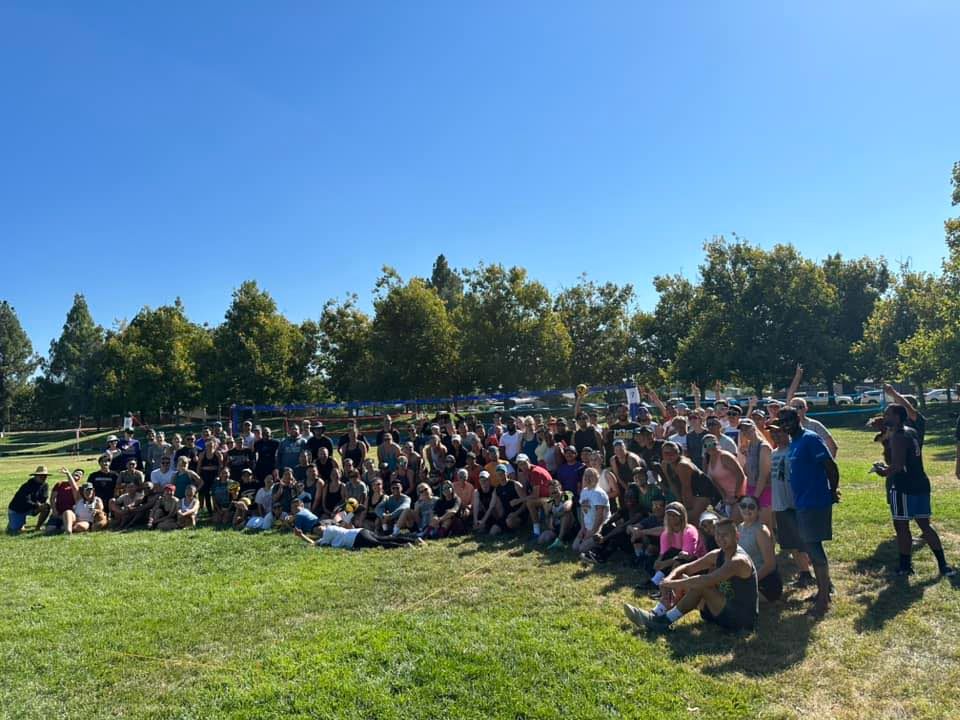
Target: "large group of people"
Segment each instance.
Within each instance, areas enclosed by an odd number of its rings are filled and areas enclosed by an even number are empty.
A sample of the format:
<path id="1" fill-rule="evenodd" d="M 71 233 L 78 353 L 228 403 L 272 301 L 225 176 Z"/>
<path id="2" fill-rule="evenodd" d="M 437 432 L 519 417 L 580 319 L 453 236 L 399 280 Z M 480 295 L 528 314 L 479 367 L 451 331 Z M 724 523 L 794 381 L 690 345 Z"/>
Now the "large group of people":
<path id="1" fill-rule="evenodd" d="M 583 408 L 584 386 L 579 387 L 570 424 L 564 418 L 494 413 L 489 423 L 448 411 L 396 427 L 388 415 L 377 433 L 364 434 L 353 424 L 342 435 L 330 436 L 321 420 L 310 423 L 305 437 L 298 424 L 290 424 L 281 440 L 248 419 L 230 435 L 219 423 L 183 437 L 148 429 L 144 445 L 130 428 L 122 438 L 110 436 L 94 473 L 60 468 L 58 481 L 49 489 L 47 467 L 39 466 L 10 502 L 8 532 L 20 533 L 34 516 L 36 529 L 71 535 L 108 529 L 172 531 L 204 524 L 245 532 L 288 531 L 306 542 L 334 548 L 405 547 L 455 535 L 525 534 L 546 551 L 570 551 L 585 563 L 605 563 L 617 556 L 636 567 L 638 583 L 653 596 L 651 610 L 625 605 L 628 619 L 651 630 L 665 630 L 686 613 L 698 609 L 705 620 L 736 631 L 755 627 L 762 602 L 776 602 L 785 590 L 779 557 L 793 555 L 796 587 L 816 587 L 809 613 L 819 617 L 828 611 L 833 591 L 825 542 L 832 540 L 832 512 L 841 495 L 836 443 L 827 428 L 807 415 L 803 398 L 741 404 L 719 398 L 710 406 L 662 401 L 653 390 L 643 389 L 649 404 L 618 406 L 602 426 L 596 413 Z M 873 469 L 884 478 L 900 553 L 898 575 L 913 573 L 910 521 L 916 521 L 944 576 L 953 574 L 930 520 L 930 484 L 921 462 L 925 420 L 912 403 L 887 386 L 896 399 L 874 424 L 884 457 Z"/>

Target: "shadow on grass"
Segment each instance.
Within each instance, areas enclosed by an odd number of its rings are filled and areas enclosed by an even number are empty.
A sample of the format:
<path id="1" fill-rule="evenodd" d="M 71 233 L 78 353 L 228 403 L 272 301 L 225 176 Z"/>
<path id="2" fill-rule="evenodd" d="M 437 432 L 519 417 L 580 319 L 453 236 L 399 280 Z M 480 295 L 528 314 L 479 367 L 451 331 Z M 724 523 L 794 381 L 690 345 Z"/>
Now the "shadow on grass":
<path id="1" fill-rule="evenodd" d="M 854 623 L 855 630 L 859 633 L 877 632 L 881 630 L 892 620 L 923 598 L 926 588 L 940 581 L 940 577 L 932 577 L 922 580 L 907 577 L 899 578 L 889 576 L 890 570 L 896 566 L 899 555 L 896 539 L 891 537 L 879 543 L 873 553 L 856 561 L 853 571 L 881 585 L 877 594 L 867 592 L 856 599 L 864 608 L 864 612 Z M 950 578 L 952 586 L 957 589 L 960 578 Z"/>
<path id="2" fill-rule="evenodd" d="M 707 622 L 687 621 L 679 624 L 665 636 L 673 661 L 682 662 L 697 657 L 713 655 L 729 657 L 720 663 L 703 667 L 703 673 L 713 676 L 723 676 L 736 672 L 756 679 L 778 674 L 800 663 L 805 659 L 815 621 L 804 614 L 809 604 L 799 599 L 789 598 L 773 603 L 761 603 L 757 629 L 753 633 L 727 631 Z M 698 613 L 692 612 L 690 618 L 698 618 Z M 638 633 L 641 637 L 645 631 L 639 629 Z"/>

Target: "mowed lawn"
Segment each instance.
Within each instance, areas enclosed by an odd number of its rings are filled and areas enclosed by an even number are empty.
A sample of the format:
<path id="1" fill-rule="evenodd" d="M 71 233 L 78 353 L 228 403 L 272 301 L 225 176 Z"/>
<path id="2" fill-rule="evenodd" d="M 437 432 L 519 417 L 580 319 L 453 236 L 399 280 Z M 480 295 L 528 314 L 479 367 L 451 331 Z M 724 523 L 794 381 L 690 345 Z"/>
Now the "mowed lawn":
<path id="1" fill-rule="evenodd" d="M 835 539 L 829 546 L 838 594 L 832 613 L 819 624 L 805 618 L 805 594 L 792 593 L 775 606 L 763 605 L 759 632 L 748 637 L 725 634 L 690 616 L 666 637 L 649 637 L 624 620 L 621 603 L 653 604 L 635 592 L 636 573 L 617 561 L 598 568 L 581 565 L 568 553 L 539 552 L 521 538 L 491 541 L 457 538 L 416 549 L 353 552 L 310 548 L 286 534 L 247 536 L 228 531 L 106 533 L 79 537 L 0 536 L 0 575 L 5 593 L 0 608 L 0 717 L 7 718 L 797 718 L 948 718 L 960 716 L 960 594 L 949 581 L 938 579 L 930 550 L 917 550 L 917 575 L 909 580 L 888 580 L 886 570 L 897 558 L 880 479 L 866 472 L 878 453 L 866 431 L 840 430 L 843 501 L 836 510 Z M 950 559 L 960 564 L 960 485 L 953 477 L 953 447 L 946 417 L 932 428 L 926 456 L 935 486 L 934 511 Z M 14 489 L 40 461 L 53 468 L 77 463 L 63 457 L 0 458 L 0 500 L 5 508 Z"/>

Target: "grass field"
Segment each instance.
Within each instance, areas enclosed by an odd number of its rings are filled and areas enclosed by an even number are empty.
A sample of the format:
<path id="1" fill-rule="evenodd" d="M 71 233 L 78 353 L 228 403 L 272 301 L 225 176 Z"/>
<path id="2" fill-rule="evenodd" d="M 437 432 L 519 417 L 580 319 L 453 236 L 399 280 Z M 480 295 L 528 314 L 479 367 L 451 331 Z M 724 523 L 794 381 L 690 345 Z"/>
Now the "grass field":
<path id="1" fill-rule="evenodd" d="M 760 631 L 748 637 L 725 635 L 688 617 L 667 637 L 648 637 L 626 623 L 621 603 L 650 604 L 634 592 L 635 572 L 618 563 L 586 568 L 568 554 L 534 551 L 523 538 L 486 541 L 458 538 L 411 550 L 350 552 L 309 548 L 288 535 L 247 536 L 207 529 L 167 534 L 140 532 L 72 537 L 0 536 L 0 571 L 5 591 L 0 613 L 0 718 L 613 718 L 960 718 L 960 644 L 960 591 L 938 578 L 930 551 L 918 550 L 916 577 L 889 581 L 885 572 L 897 557 L 880 480 L 866 472 L 877 454 L 868 432 L 840 430 L 843 501 L 835 514 L 835 539 L 829 546 L 839 596 L 829 616 L 818 624 L 804 617 L 805 601 L 795 593 L 774 606 L 762 605 Z M 953 449 L 945 418 L 932 428 L 926 458 L 935 486 L 935 520 L 953 561 L 960 561 L 960 484 L 953 477 Z M 40 461 L 57 469 L 64 457 L 0 459 L 0 500 L 6 505 L 14 489 Z"/>

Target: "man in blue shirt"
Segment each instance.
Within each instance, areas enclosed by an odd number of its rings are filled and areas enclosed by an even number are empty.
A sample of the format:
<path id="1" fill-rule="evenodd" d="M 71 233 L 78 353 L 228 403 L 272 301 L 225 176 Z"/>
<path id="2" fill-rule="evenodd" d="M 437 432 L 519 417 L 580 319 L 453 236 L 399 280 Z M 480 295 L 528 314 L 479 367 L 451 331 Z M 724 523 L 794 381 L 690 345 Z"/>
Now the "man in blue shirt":
<path id="1" fill-rule="evenodd" d="M 832 505 L 839 501 L 839 470 L 823 440 L 814 432 L 803 428 L 799 415 L 794 408 L 781 408 L 775 426 L 788 433 L 790 440 L 788 459 L 790 466 L 790 484 L 794 497 L 798 530 L 814 569 L 818 588 L 814 606 L 809 613 L 815 617 L 822 617 L 829 609 L 831 585 L 828 561 L 822 542 L 832 539 Z"/>

